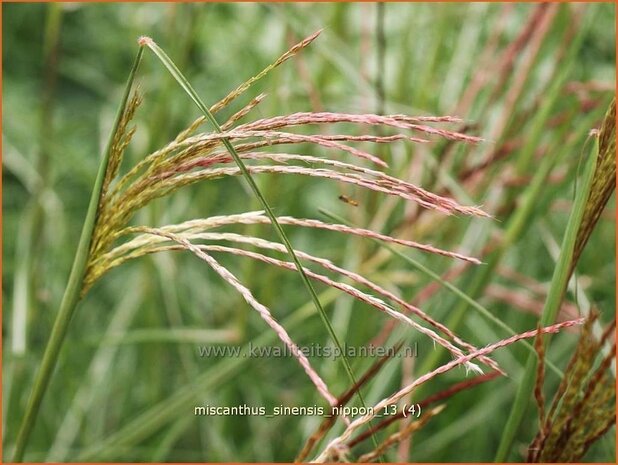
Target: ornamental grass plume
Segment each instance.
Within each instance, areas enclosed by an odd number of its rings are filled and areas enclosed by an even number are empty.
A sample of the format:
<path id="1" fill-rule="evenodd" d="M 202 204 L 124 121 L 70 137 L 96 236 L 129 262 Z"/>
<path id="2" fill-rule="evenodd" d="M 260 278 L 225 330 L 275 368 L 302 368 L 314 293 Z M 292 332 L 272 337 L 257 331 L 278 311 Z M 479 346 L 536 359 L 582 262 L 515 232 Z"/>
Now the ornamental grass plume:
<path id="1" fill-rule="evenodd" d="M 555 333 L 565 328 L 583 324 L 584 318 L 560 323 L 515 335 L 484 347 L 465 356 L 451 361 L 419 377 L 397 392 L 375 404 L 367 414 L 360 416 L 351 423 L 347 427 L 339 436 L 329 442 L 325 449 L 315 458 L 314 462 L 322 463 L 340 459 L 346 455 L 349 450 L 349 443 L 354 433 L 370 421 L 385 408 L 396 403 L 422 385 L 430 380 L 478 357 L 491 354 L 496 350 L 510 345 L 523 339 L 535 337 L 539 334 Z"/>
<path id="2" fill-rule="evenodd" d="M 538 409 L 539 429 L 528 449 L 528 462 L 578 462 L 582 459 L 590 447 L 616 423 L 616 404 L 615 377 L 611 370 L 611 365 L 615 362 L 616 342 L 611 340 L 615 332 L 615 319 L 607 325 L 599 338 L 594 335 L 592 328 L 599 315 L 593 312 L 586 320 L 580 335 L 579 341 L 548 411 L 543 393 L 545 373 L 543 363 L 538 363 L 535 387 L 535 397 Z M 540 362 L 546 357 L 544 347 L 539 336 L 536 346 Z"/>
<path id="3" fill-rule="evenodd" d="M 297 153 L 274 153 L 267 150 L 274 146 L 307 143 L 350 154 L 353 158 L 386 167 L 385 162 L 374 155 L 346 143 L 362 142 L 389 143 L 399 140 L 421 143 L 429 140 L 401 132 L 405 130 L 425 135 L 472 143 L 480 142 L 479 138 L 427 125 L 457 121 L 454 117 L 411 117 L 404 115 L 387 115 L 322 113 L 298 113 L 239 124 L 265 97 L 260 94 L 221 125 L 221 131 L 196 133 L 207 118 L 200 117 L 170 143 L 147 156 L 112 186 L 108 179 L 116 176 L 125 149 L 133 133 L 127 124 L 141 101 L 137 93 L 129 100 L 114 138 L 110 159 L 111 174 L 106 176 L 82 289 L 82 296 L 108 270 L 130 259 L 149 253 L 178 248 L 189 250 L 204 260 L 243 295 L 245 299 L 277 333 L 282 341 L 297 355 L 296 348 L 283 328 L 278 326 L 270 314 L 235 277 L 216 262 L 209 252 L 229 253 L 247 257 L 294 271 L 295 264 L 241 249 L 209 245 L 193 245 L 196 240 L 227 240 L 284 252 L 286 244 L 270 243 L 252 236 L 212 235 L 209 229 L 234 224 L 273 223 L 262 211 L 197 220 L 158 228 L 128 226 L 137 211 L 153 200 L 171 194 L 182 187 L 195 183 L 223 177 L 244 175 L 242 166 L 225 167 L 235 162 L 235 154 L 246 163 L 245 168 L 249 174 L 290 174 L 322 178 L 350 184 L 415 202 L 447 214 L 455 213 L 485 217 L 490 216 L 477 207 L 460 205 L 454 200 L 436 195 L 410 183 L 362 165 Z M 313 272 L 303 266 L 302 270 L 308 277 L 343 291 L 423 333 L 450 351 L 455 358 L 463 356 L 462 350 L 434 331 L 421 325 L 381 300 L 352 286 Z M 323 229 L 379 239 L 478 264 L 475 258 L 429 245 L 392 238 L 368 230 L 306 219 L 278 217 L 276 223 Z M 392 128 L 400 132 L 386 136 L 299 134 L 289 131 L 290 127 L 341 122 Z M 294 254 L 353 280 L 390 299 L 394 296 L 360 276 L 347 271 L 295 249 Z M 333 406 L 335 399 L 308 361 L 299 355 L 299 361 L 324 398 Z M 421 311 L 396 298 L 397 304 L 436 326 L 450 339 L 470 350 L 470 346 Z M 209 110 L 213 114 L 224 108 L 250 86 L 242 85 Z M 317 37 L 317 32 L 286 52 L 285 58 L 303 48 Z M 140 38 L 140 44 L 153 44 L 150 39 Z M 494 362 L 484 359 L 493 369 L 499 369 Z M 480 372 L 476 364 L 470 363 L 467 367 Z M 225 143 L 234 144 L 232 154 Z M 132 240 L 125 240 L 135 234 L 140 234 Z M 274 65 L 285 61 L 282 56 Z"/>
<path id="4" fill-rule="evenodd" d="M 310 282 L 316 281 L 346 293 L 429 338 L 449 351 L 453 358 L 452 362 L 418 379 L 411 387 L 459 365 L 479 373 L 483 372 L 475 359 L 499 373 L 504 373 L 488 355 L 495 349 L 531 334 L 525 334 L 480 350 L 416 307 L 362 276 L 318 257 L 292 247 L 281 225 L 327 231 L 379 240 L 398 246 L 409 247 L 473 264 L 480 263 L 478 259 L 431 245 L 388 236 L 366 229 L 309 219 L 275 215 L 253 180 L 253 176 L 264 174 L 305 176 L 349 184 L 411 202 L 447 215 L 490 216 L 477 206 L 461 205 L 453 199 L 430 192 L 407 181 L 393 177 L 375 168 L 388 168 L 384 160 L 353 145 L 360 142 L 380 144 L 405 143 L 429 143 L 434 137 L 474 145 L 480 138 L 453 131 L 443 126 L 460 120 L 449 116 L 439 117 L 308 112 L 259 119 L 240 124 L 266 97 L 262 94 L 252 99 L 220 125 L 214 116 L 240 97 L 257 81 L 310 44 L 319 35 L 318 31 L 297 44 L 261 72 L 238 87 L 214 105 L 207 107 L 169 57 L 148 37 L 139 38 L 140 46 L 99 172 L 70 278 L 17 441 L 15 461 L 21 460 L 41 402 L 58 357 L 71 316 L 78 302 L 107 272 L 131 259 L 166 250 L 186 250 L 200 258 L 245 299 L 295 356 L 317 391 L 331 407 L 340 402 L 284 328 L 243 283 L 214 257 L 220 254 L 231 254 L 299 273 L 335 342 L 339 344 Z M 136 130 L 130 124 L 142 101 L 140 92 L 132 83 L 146 47 L 154 53 L 203 113 L 167 144 L 143 158 L 121 175 L 124 154 Z M 184 186 L 230 176 L 243 176 L 264 208 L 256 212 L 244 212 L 187 221 L 172 225 L 137 225 L 133 223 L 136 213 L 155 199 L 171 195 Z M 324 135 L 317 130 L 310 134 L 298 134 L 294 129 L 340 123 L 380 128 L 379 136 L 348 134 Z M 279 234 L 281 243 L 225 231 L 226 227 L 240 224 L 270 224 Z M 332 459 L 334 449 L 354 431 L 372 419 L 363 417 L 352 422 L 344 418 L 348 427 L 339 440 L 331 443 L 319 459 Z M 292 151 L 298 143 L 327 149 L 330 158 Z M 408 432 L 375 446 L 374 456 L 421 425 L 411 426 Z M 410 387 L 394 394 L 379 405 L 395 402 L 410 391 Z M 344 362 L 353 386 L 357 383 L 344 357 Z M 574 323 L 568 322 L 541 330 L 552 331 Z M 273 257 L 272 253 L 289 255 L 291 261 Z M 287 152 L 273 152 L 279 146 L 286 146 Z M 205 123 L 210 123 L 215 131 L 202 128 Z M 228 247 L 212 242 L 232 243 Z"/>

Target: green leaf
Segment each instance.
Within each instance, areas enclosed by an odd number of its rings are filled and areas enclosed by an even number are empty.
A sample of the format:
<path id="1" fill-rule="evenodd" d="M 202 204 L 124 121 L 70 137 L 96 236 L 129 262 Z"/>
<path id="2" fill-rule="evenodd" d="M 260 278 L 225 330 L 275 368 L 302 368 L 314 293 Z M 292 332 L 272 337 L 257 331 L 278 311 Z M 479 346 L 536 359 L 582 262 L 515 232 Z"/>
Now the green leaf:
<path id="1" fill-rule="evenodd" d="M 24 417 L 18 434 L 13 458 L 13 462 L 21 462 L 31 433 L 36 421 L 41 404 L 59 357 L 59 353 L 65 338 L 71 318 L 80 299 L 83 280 L 90 253 L 90 248 L 98 211 L 104 181 L 107 171 L 114 138 L 125 110 L 132 85 L 143 54 L 141 47 L 138 52 L 125 87 L 124 93 L 106 149 L 100 163 L 96 179 L 91 196 L 88 209 L 69 278 L 51 334 L 44 353 L 41 365 L 34 382 L 33 390 L 29 398 Z"/>
<path id="2" fill-rule="evenodd" d="M 569 274 L 572 274 L 582 252 L 603 211 L 616 187 L 616 102 L 614 97 L 605 116 L 599 135 L 599 153 L 590 191 L 587 202 L 584 208 L 584 214 L 577 235 L 573 257 L 570 266 Z"/>
<path id="3" fill-rule="evenodd" d="M 589 195 L 591 191 L 595 169 L 598 157 L 598 143 L 596 143 L 590 157 L 587 161 L 582 183 L 569 218 L 555 270 L 552 279 L 549 292 L 540 319 L 540 325 L 546 326 L 555 322 L 557 314 L 560 308 L 571 274 L 571 265 L 573 260 L 576 241 Z M 495 460 L 497 462 L 504 462 L 509 454 L 514 438 L 521 424 L 531 397 L 534 387 L 537 359 L 533 354 L 527 360 L 525 371 L 517 392 L 508 420 L 504 430 Z M 543 343 L 547 345 L 550 338 L 548 336 Z"/>

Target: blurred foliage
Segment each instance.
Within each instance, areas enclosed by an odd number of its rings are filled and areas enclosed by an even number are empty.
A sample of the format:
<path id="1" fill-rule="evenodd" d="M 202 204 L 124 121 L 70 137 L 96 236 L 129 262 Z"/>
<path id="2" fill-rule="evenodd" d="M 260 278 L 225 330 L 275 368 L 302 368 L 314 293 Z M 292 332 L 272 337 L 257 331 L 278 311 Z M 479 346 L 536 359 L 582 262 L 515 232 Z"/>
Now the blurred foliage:
<path id="1" fill-rule="evenodd" d="M 171 56 L 210 105 L 273 60 L 292 43 L 318 29 L 326 28 L 317 42 L 251 90 L 269 94 L 256 113 L 263 117 L 299 111 L 373 112 L 383 103 L 387 112 L 432 115 L 457 114 L 469 124 L 466 130 L 489 140 L 475 148 L 437 142 L 423 146 L 404 144 L 370 147 L 389 161 L 393 174 L 468 204 L 483 204 L 497 220 L 438 217 L 379 195 L 361 195 L 347 187 L 300 177 L 255 177 L 277 214 L 318 218 L 321 206 L 337 211 L 359 225 L 483 257 L 499 242 L 547 157 L 555 159 L 521 234 L 511 242 L 476 299 L 518 331 L 533 328 L 538 317 L 515 301 L 497 297 L 490 291 L 500 285 L 542 307 L 574 196 L 575 180 L 590 130 L 599 127 L 615 90 L 615 4 L 386 4 L 384 57 L 377 57 L 376 4 L 256 4 L 69 4 L 3 4 L 3 423 L 5 455 L 9 453 L 68 275 L 100 157 L 141 34 L 152 36 Z M 300 373 L 295 359 L 232 360 L 199 358 L 195 342 L 183 342 L 183 328 L 232 329 L 231 346 L 268 334 L 261 320 L 203 264 L 188 255 L 171 253 L 143 259 L 115 270 L 98 283 L 77 311 L 28 453 L 27 460 L 214 461 L 284 461 L 294 457 L 319 423 L 319 418 L 193 417 L 193 405 L 311 405 L 319 400 L 313 387 Z M 512 377 L 494 380 L 448 399 L 446 409 L 415 434 L 409 457 L 391 449 L 385 458 L 418 461 L 491 461 L 528 351 L 516 346 L 496 354 L 496 359 Z M 136 130 L 121 171 L 171 139 L 199 114 L 154 58 L 146 58 L 138 77 L 145 99 L 135 117 Z M 368 240 L 288 228 L 294 246 L 361 272 L 406 299 L 414 299 L 431 281 Z M 611 197 L 584 249 L 566 298 L 585 314 L 594 306 L 605 324 L 615 312 L 615 198 Z M 298 275 L 223 256 L 221 261 L 242 279 L 279 319 L 300 314 L 289 333 L 301 345 L 327 343 L 328 337 L 317 315 L 295 310 L 308 302 Z M 195 185 L 154 203 L 138 220 L 156 226 L 195 218 L 260 209 L 236 178 Z M 325 292 L 335 330 L 348 345 L 364 345 L 374 337 L 387 320 L 370 308 Z M 419 357 L 411 366 L 389 362 L 365 391 L 368 403 L 374 403 L 401 385 L 403 376 L 419 375 L 428 359 L 445 356 L 419 335 L 397 329 L 388 341 L 419 342 Z M 456 324 L 462 337 L 481 347 L 506 335 L 469 309 Z M 554 102 L 542 111 L 585 15 L 593 17 Z M 442 288 L 418 304 L 438 320 L 447 322 L 457 301 Z M 578 342 L 573 333 L 554 336 L 545 357 L 564 368 Z M 312 360 L 336 394 L 349 387 L 337 360 Z M 615 458 L 615 434 L 611 430 L 583 459 L 610 462 Z M 524 458 L 538 421 L 530 414 L 519 434 L 512 460 Z M 424 387 L 423 396 L 467 378 L 464 370 L 456 370 Z M 440 275 L 457 266 L 446 259 L 414 253 L 415 257 Z M 160 329 L 175 337 L 135 344 L 132 333 Z M 449 281 L 466 291 L 479 272 L 468 270 Z M 384 82 L 385 102 L 377 101 L 377 72 Z M 555 392 L 560 381 L 549 371 L 544 385 Z M 530 161 L 524 164 L 526 144 L 538 134 Z M 357 373 L 372 365 L 372 360 L 353 359 Z M 360 201 L 356 208 L 337 200 L 342 193 Z M 25 332 L 15 333 L 18 317 L 25 317 Z M 250 226 L 266 236 L 275 239 L 265 226 Z M 540 23 L 521 35 L 536 14 Z M 174 405 L 184 387 L 190 394 Z M 381 440 L 398 431 L 394 425 Z"/>

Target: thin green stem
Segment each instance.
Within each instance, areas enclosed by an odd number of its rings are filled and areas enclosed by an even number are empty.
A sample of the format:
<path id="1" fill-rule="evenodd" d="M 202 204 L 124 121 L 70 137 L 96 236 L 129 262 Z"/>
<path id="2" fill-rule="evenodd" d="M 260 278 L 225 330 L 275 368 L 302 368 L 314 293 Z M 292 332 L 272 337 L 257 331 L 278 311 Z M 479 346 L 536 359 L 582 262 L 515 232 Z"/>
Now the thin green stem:
<path id="1" fill-rule="evenodd" d="M 141 47 L 136 57 L 127 82 L 124 93 L 108 143 L 101 162 L 91 196 L 87 213 L 69 278 L 51 334 L 50 338 L 45 349 L 41 366 L 37 374 L 16 441 L 13 462 L 22 462 L 27 443 L 36 421 L 43 398 L 46 392 L 70 323 L 72 316 L 79 301 L 82 288 L 83 279 L 88 261 L 91 242 L 96 220 L 102 187 L 108 164 L 113 139 L 125 108 L 133 81 L 143 53 Z"/>
<path id="2" fill-rule="evenodd" d="M 541 315 L 540 322 L 542 326 L 552 324 L 555 320 L 565 293 L 570 276 L 570 265 L 574 253 L 575 243 L 594 175 L 594 170 L 598 153 L 598 143 L 597 143 L 590 158 L 587 163 L 581 188 L 577 196 L 569 218 L 562 244 L 559 258 L 552 279 L 548 296 Z M 504 429 L 495 459 L 496 462 L 504 462 L 508 456 L 516 434 L 520 426 L 533 393 L 537 361 L 536 355 L 530 355 L 526 363 L 526 368 L 508 419 Z M 543 344 L 547 345 L 550 337 L 546 337 Z"/>
<path id="3" fill-rule="evenodd" d="M 263 195 L 232 144 L 228 138 L 223 138 L 222 142 L 236 163 L 255 196 L 260 202 L 270 221 L 293 261 L 302 279 L 321 318 L 338 350 L 343 354 L 342 346 L 321 304 L 314 288 L 307 276 L 287 236 L 278 221 L 272 209 Z M 139 43 L 149 47 L 208 120 L 218 134 L 223 132 L 218 122 L 185 77 L 162 49 L 150 38 L 141 38 Z M 341 359 L 345 369 L 353 385 L 358 384 L 347 359 L 344 355 Z M 358 395 L 361 405 L 366 406 L 364 399 L 359 388 Z"/>

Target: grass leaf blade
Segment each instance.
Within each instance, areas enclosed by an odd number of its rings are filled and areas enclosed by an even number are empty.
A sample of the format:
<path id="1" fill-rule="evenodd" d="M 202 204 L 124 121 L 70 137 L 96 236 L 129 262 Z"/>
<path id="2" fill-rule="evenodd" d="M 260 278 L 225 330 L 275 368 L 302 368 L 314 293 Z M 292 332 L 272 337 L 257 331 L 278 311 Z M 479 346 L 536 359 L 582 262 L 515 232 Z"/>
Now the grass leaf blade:
<path id="1" fill-rule="evenodd" d="M 569 219 L 563 240 L 558 261 L 552 279 L 548 296 L 543 309 L 540 320 L 540 325 L 545 326 L 555 321 L 559 309 L 565 293 L 571 273 L 570 267 L 574 253 L 578 231 L 582 221 L 587 200 L 592 186 L 598 153 L 598 141 L 596 141 L 590 157 L 586 164 L 581 190 L 577 194 Z M 517 392 L 510 414 L 504 429 L 499 447 L 495 458 L 495 462 L 504 462 L 509 454 L 513 441 L 522 421 L 533 391 L 535 378 L 537 358 L 532 354 L 527 361 L 525 371 Z M 544 341 L 546 347 L 549 338 Z"/>
<path id="2" fill-rule="evenodd" d="M 88 262 L 91 243 L 98 211 L 103 184 L 107 170 L 113 140 L 121 118 L 124 112 L 137 70 L 144 50 L 140 47 L 127 81 L 124 93 L 106 149 L 100 163 L 94 187 L 91 196 L 88 209 L 69 278 L 51 334 L 45 350 L 41 366 L 36 376 L 33 389 L 29 399 L 16 441 L 13 462 L 22 462 L 28 440 L 34 426 L 42 401 L 58 359 L 59 353 L 65 338 L 71 318 L 80 299 L 83 279 Z"/>

